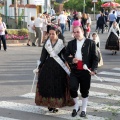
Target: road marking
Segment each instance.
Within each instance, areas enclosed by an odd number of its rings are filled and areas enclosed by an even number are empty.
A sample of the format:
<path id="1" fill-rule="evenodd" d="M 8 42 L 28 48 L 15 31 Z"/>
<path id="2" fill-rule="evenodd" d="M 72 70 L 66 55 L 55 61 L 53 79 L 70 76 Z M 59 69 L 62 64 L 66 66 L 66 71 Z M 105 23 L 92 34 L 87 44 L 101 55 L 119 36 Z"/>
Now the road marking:
<path id="1" fill-rule="evenodd" d="M 99 77 L 104 81 L 102 82 L 106 81 L 109 82 L 120 83 L 120 79 L 117 79 L 105 77 Z M 97 80 L 95 76 L 94 78 L 93 75 L 91 79 L 93 80 Z"/>
<path id="2" fill-rule="evenodd" d="M 120 71 L 120 68 L 114 68 L 111 70 L 115 70 Z"/>
<path id="3" fill-rule="evenodd" d="M 90 91 L 90 96 L 95 97 L 108 99 L 115 100 L 119 101 L 120 100 L 120 96 L 119 96 L 112 94 L 105 93 L 97 92 Z M 35 93 L 28 93 L 20 96 L 21 97 L 30 98 L 34 99 L 35 97 Z M 78 91 L 79 96 L 80 94 L 80 92 Z"/>
<path id="4" fill-rule="evenodd" d="M 114 110 L 118 113 L 120 113 L 120 107 L 119 106 L 115 106 L 104 104 L 92 102 L 88 101 L 88 107 L 96 110 L 102 110 L 109 111 Z M 21 97 L 28 98 L 35 99 L 35 93 L 29 93 L 25 94 L 20 96 Z M 80 106 L 82 103 L 82 102 L 80 99 L 79 102 Z"/>
<path id="5" fill-rule="evenodd" d="M 109 75 L 116 76 L 120 76 L 120 73 L 111 72 L 103 71 L 98 73 L 99 74 Z"/>
<path id="6" fill-rule="evenodd" d="M 5 101 L 1 101 L 0 103 L 0 107 L 2 108 L 14 110 L 25 112 L 27 112 L 39 114 L 48 115 L 50 116 L 62 118 L 70 120 L 74 120 L 78 119 L 85 120 L 81 118 L 80 118 L 78 114 L 77 116 L 73 118 L 72 116 L 71 118 L 71 111 L 65 110 L 59 110 L 59 112 L 55 114 L 56 113 L 51 113 L 46 109 L 48 108 L 37 106 L 31 105 L 18 103 Z M 100 117 L 89 115 L 87 115 L 87 119 L 90 120 L 106 120 L 106 118 Z"/>
<path id="7" fill-rule="evenodd" d="M 20 119 L 15 119 L 11 118 L 3 117 L 0 116 L 0 120 L 18 120 Z"/>
<path id="8" fill-rule="evenodd" d="M 111 90 L 120 91 L 120 87 L 116 86 L 112 85 L 114 86 L 110 85 L 100 84 L 96 83 L 92 83 L 91 86 L 91 87 L 95 87 L 100 88 Z"/>
<path id="9" fill-rule="evenodd" d="M 22 73 L 18 72 L 20 73 L 13 73 L 15 74 L 11 73 L 9 73 L 5 74 L 7 73 L 2 73 L 1 77 L 2 76 L 21 76 L 22 75 L 27 76 L 28 75 L 29 76 L 31 74 L 27 73 Z"/>
<path id="10" fill-rule="evenodd" d="M 31 82 L 31 86 L 32 86 L 33 80 L 5 80 L 7 81 L 3 80 L 1 81 L 0 79 L 0 83 L 16 83 L 20 82 L 18 83 L 27 82 Z M 37 83 L 37 80 L 36 81 Z"/>
<path id="11" fill-rule="evenodd" d="M 120 96 L 112 94 L 105 93 L 97 92 L 90 91 L 90 96 L 95 97 L 108 99 L 120 101 Z"/>

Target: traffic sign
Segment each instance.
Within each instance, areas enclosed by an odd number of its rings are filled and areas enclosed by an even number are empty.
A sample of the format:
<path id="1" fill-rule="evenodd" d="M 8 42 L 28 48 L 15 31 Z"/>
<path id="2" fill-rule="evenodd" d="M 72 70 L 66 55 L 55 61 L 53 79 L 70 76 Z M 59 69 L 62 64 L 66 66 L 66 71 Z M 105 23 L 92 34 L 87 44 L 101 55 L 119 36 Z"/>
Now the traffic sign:
<path id="1" fill-rule="evenodd" d="M 98 0 L 92 0 L 93 4 L 94 3 L 98 2 Z"/>

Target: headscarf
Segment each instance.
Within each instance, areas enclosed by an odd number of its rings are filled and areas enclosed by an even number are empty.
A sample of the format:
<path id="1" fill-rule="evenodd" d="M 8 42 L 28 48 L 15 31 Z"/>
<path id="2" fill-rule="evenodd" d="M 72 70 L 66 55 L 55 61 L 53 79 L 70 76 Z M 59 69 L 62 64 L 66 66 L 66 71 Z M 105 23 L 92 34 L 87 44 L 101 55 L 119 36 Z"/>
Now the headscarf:
<path id="1" fill-rule="evenodd" d="M 97 33 L 95 32 L 93 32 L 91 37 L 90 37 L 93 41 L 93 37 L 92 37 L 94 33 L 96 35 L 96 39 L 94 40 L 97 46 L 97 43 L 100 48 L 100 39 Z"/>

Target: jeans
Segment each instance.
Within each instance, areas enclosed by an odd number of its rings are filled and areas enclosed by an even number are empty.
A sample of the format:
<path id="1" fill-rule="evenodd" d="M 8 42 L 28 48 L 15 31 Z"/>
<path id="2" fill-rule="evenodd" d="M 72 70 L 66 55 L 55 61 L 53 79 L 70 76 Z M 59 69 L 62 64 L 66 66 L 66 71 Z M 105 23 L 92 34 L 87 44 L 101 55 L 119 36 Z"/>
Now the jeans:
<path id="1" fill-rule="evenodd" d="M 6 44 L 6 40 L 5 35 L 0 35 L 0 51 L 1 49 L 1 39 L 2 41 L 4 50 L 8 49 L 7 48 Z"/>
<path id="2" fill-rule="evenodd" d="M 62 32 L 62 36 L 64 34 L 65 28 L 65 24 L 61 23 L 60 25 Z"/>

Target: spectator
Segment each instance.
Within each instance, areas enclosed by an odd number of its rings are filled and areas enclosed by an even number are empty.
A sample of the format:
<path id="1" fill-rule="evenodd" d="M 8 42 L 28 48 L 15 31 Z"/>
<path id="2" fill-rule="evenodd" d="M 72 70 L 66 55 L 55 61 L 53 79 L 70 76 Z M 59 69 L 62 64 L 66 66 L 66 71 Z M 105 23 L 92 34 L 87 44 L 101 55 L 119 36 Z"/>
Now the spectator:
<path id="1" fill-rule="evenodd" d="M 2 23 L 2 17 L 0 17 L 0 51 L 1 49 L 1 40 L 2 40 L 4 51 L 8 50 L 7 49 L 6 40 L 5 35 L 6 25 L 3 21 Z"/>
<path id="2" fill-rule="evenodd" d="M 35 20 L 34 24 L 36 33 L 36 41 L 38 38 L 38 47 L 42 46 L 40 44 L 43 37 L 42 34 L 43 34 L 42 31 L 43 23 L 42 14 L 38 14 L 38 16 Z"/>
<path id="3" fill-rule="evenodd" d="M 64 11 L 62 11 L 60 15 L 58 17 L 58 25 L 60 25 L 62 32 L 62 34 L 64 34 L 65 28 L 65 26 L 67 22 L 67 18 L 64 14 Z"/>
<path id="4" fill-rule="evenodd" d="M 32 46 L 36 46 L 35 43 L 35 33 L 34 20 L 36 18 L 32 17 L 31 16 L 31 21 L 29 25 L 28 24 L 29 32 L 29 39 L 32 43 Z M 29 42 L 28 41 L 27 45 L 30 46 Z"/>

